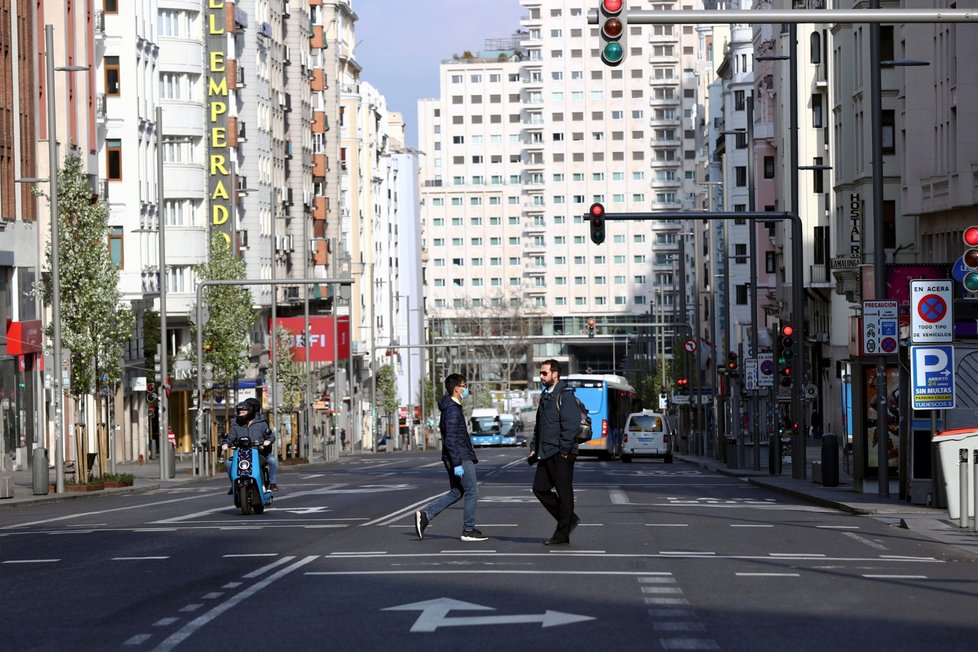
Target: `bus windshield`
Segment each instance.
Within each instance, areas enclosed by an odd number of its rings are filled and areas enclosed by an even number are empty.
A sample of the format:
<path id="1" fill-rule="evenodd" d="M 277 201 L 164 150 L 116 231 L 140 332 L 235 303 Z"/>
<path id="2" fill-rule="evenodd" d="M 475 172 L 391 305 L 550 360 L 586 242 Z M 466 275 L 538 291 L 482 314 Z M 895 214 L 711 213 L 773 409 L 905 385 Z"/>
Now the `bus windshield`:
<path id="1" fill-rule="evenodd" d="M 470 419 L 471 427 L 472 434 L 488 434 L 500 432 L 500 428 L 498 418 L 485 416 L 486 417 L 474 417 Z"/>

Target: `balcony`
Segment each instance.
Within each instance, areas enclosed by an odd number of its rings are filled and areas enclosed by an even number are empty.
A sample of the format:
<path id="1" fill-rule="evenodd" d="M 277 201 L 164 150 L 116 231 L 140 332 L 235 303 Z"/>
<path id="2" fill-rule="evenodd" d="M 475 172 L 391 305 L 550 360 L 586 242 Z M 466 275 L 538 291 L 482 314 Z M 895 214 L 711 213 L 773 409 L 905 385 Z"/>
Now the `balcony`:
<path id="1" fill-rule="evenodd" d="M 324 27 L 321 25 L 314 25 L 312 28 L 312 34 L 310 37 L 310 49 L 321 49 L 325 47 Z"/>
<path id="2" fill-rule="evenodd" d="M 312 126 L 311 124 L 313 134 L 323 134 L 328 131 L 326 117 L 324 111 L 314 111 L 313 113 Z"/>
<path id="3" fill-rule="evenodd" d="M 327 172 L 326 155 L 324 154 L 313 154 L 313 166 L 312 173 L 313 177 L 325 177 Z"/>
<path id="4" fill-rule="evenodd" d="M 322 196 L 318 196 L 314 198 L 312 216 L 314 221 L 326 221 L 328 212 L 327 209 L 327 198 Z"/>
<path id="5" fill-rule="evenodd" d="M 96 38 L 101 39 L 105 38 L 105 16 L 104 11 L 96 10 L 94 16 L 94 29 Z"/>
<path id="6" fill-rule="evenodd" d="M 310 87 L 313 92 L 320 92 L 326 90 L 328 87 L 326 80 L 325 70 L 321 68 L 311 70 L 311 76 Z"/>
<path id="7" fill-rule="evenodd" d="M 311 264 L 323 266 L 328 265 L 328 260 L 330 252 L 329 247 L 329 241 L 322 239 L 314 239 L 310 241 Z"/>

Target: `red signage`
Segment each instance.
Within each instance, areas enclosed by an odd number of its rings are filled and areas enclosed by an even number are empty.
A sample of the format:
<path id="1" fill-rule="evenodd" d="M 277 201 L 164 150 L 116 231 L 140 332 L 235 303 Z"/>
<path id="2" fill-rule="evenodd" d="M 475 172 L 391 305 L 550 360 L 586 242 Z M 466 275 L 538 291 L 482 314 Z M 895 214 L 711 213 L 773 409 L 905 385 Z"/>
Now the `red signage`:
<path id="1" fill-rule="evenodd" d="M 8 321 L 6 330 L 7 344 L 7 355 L 22 355 L 32 353 L 38 353 L 42 351 L 43 332 L 40 320 L 31 320 L 29 321 Z"/>
<path id="2" fill-rule="evenodd" d="M 309 317 L 309 324 L 310 335 L 309 339 L 310 357 L 312 362 L 333 362 L 335 358 L 334 353 L 334 342 L 333 317 Z M 296 362 L 305 362 L 305 343 L 302 335 L 305 323 L 305 317 L 276 318 L 277 324 L 292 333 L 291 340 L 291 349 Z M 349 317 L 341 316 L 338 320 L 336 333 L 339 355 L 341 359 L 348 358 L 350 353 Z"/>

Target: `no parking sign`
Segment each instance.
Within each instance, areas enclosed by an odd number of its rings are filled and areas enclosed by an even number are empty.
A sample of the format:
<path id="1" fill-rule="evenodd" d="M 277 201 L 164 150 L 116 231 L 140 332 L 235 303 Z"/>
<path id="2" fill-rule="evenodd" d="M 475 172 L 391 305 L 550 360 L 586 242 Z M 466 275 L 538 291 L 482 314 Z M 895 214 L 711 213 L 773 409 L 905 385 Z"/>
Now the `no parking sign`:
<path id="1" fill-rule="evenodd" d="M 923 343 L 953 343 L 952 290 L 950 280 L 912 280 L 911 285 L 911 340 L 912 344 Z"/>

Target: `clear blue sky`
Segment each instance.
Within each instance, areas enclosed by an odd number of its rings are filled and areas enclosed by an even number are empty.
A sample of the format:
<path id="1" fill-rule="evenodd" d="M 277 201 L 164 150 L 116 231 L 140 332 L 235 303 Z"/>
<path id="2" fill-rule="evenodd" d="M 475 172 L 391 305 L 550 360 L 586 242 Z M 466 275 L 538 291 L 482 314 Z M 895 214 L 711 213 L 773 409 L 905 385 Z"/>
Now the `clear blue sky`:
<path id="1" fill-rule="evenodd" d="M 401 112 L 405 118 L 407 144 L 417 146 L 417 99 L 438 97 L 439 63 L 467 50 L 475 52 L 483 49 L 485 38 L 506 38 L 520 27 L 519 19 L 525 12 L 517 0 L 352 0 L 352 6 L 358 17 L 356 25 L 356 59 L 363 69 L 361 79 L 370 83 L 386 96 L 389 110 Z"/>

